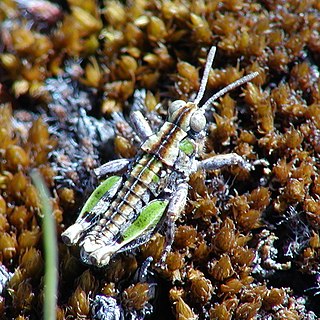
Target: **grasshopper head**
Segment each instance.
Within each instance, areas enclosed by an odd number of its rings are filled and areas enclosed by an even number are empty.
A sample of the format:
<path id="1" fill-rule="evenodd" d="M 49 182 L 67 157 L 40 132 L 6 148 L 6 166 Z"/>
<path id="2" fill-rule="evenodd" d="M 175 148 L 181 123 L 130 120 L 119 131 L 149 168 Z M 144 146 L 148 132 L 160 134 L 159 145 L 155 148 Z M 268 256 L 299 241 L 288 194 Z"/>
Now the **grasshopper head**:
<path id="1" fill-rule="evenodd" d="M 228 92 L 237 87 L 251 80 L 257 76 L 259 72 L 254 72 L 243 77 L 233 82 L 222 89 L 216 93 L 212 96 L 199 107 L 198 106 L 204 95 L 206 87 L 208 80 L 210 69 L 211 69 L 216 50 L 216 47 L 212 46 L 208 54 L 207 60 L 205 65 L 205 69 L 201 80 L 200 87 L 197 96 L 193 102 L 186 102 L 182 100 L 177 100 L 172 102 L 168 110 L 168 121 L 172 122 L 187 132 L 190 130 L 195 133 L 199 133 L 205 128 L 206 124 L 206 119 L 204 114 L 206 109 L 216 100 Z"/>
<path id="2" fill-rule="evenodd" d="M 206 124 L 206 119 L 204 113 L 198 106 L 198 105 L 193 102 L 186 102 L 182 100 L 177 100 L 172 102 L 168 110 L 168 121 L 172 122 L 187 132 L 190 130 L 195 133 L 200 133 L 205 128 Z"/>

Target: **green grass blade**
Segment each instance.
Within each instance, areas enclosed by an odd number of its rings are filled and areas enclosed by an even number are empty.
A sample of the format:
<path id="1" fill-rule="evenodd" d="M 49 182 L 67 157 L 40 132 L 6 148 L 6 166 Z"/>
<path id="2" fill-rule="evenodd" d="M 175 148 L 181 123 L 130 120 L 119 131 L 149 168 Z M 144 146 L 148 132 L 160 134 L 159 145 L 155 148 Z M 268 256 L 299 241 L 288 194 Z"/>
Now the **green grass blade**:
<path id="1" fill-rule="evenodd" d="M 42 230 L 43 228 L 44 254 L 45 263 L 44 286 L 44 302 L 43 311 L 45 320 L 55 320 L 56 318 L 57 295 L 58 279 L 58 258 L 57 245 L 56 224 L 53 215 L 53 211 L 50 202 L 49 192 L 42 177 L 38 171 L 34 171 L 30 174 L 39 195 L 43 217 Z"/>

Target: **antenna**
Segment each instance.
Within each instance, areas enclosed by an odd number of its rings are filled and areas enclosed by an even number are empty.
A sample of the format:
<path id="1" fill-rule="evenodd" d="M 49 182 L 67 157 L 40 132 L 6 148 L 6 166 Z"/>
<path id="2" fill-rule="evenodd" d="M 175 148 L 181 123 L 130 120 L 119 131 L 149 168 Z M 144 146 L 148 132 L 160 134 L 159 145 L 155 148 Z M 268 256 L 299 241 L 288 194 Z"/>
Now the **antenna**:
<path id="1" fill-rule="evenodd" d="M 201 107 L 201 109 L 205 109 L 213 102 L 228 92 L 239 86 L 240 86 L 245 83 L 248 82 L 260 74 L 257 72 L 253 72 L 231 83 L 216 93 L 207 100 Z"/>
<path id="2" fill-rule="evenodd" d="M 198 105 L 201 100 L 203 97 L 206 87 L 210 70 L 212 66 L 213 61 L 215 56 L 216 51 L 216 47 L 214 46 L 212 46 L 208 54 L 204 72 L 202 77 L 199 90 L 196 97 L 194 101 L 194 104 Z"/>

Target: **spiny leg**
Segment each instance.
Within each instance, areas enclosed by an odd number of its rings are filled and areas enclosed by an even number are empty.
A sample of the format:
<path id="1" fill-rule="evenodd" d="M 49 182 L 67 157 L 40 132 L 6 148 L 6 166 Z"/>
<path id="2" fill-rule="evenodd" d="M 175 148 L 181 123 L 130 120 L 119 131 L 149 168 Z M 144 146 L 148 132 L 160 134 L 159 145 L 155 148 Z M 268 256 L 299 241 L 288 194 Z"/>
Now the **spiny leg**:
<path id="1" fill-rule="evenodd" d="M 239 165 L 248 170 L 251 170 L 252 168 L 251 164 L 249 163 L 239 155 L 235 153 L 231 153 L 229 154 L 223 154 L 214 156 L 204 160 L 198 162 L 197 166 L 197 170 L 202 169 L 207 170 L 205 171 L 219 169 L 225 166 L 238 165 Z"/>
<path id="2" fill-rule="evenodd" d="M 131 161 L 130 159 L 118 159 L 116 160 L 110 161 L 97 168 L 94 169 L 94 172 L 98 179 L 100 179 L 110 175 L 122 173 L 123 171 L 127 169 Z"/>
<path id="3" fill-rule="evenodd" d="M 159 264 L 160 268 L 164 268 L 165 264 L 166 258 L 171 249 L 174 240 L 175 228 L 175 223 L 178 218 L 185 207 L 188 193 L 188 183 L 181 183 L 178 187 L 174 195 L 170 200 L 166 216 L 166 222 L 167 226 L 166 233 L 165 246 Z"/>

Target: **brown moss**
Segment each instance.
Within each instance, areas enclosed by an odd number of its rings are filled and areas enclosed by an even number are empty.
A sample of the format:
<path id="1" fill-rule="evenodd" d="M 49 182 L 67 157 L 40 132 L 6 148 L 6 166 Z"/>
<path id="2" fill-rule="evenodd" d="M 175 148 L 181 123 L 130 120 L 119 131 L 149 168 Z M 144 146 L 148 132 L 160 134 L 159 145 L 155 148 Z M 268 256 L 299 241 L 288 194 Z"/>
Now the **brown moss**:
<path id="1" fill-rule="evenodd" d="M 269 290 L 267 294 L 264 298 L 263 302 L 264 306 L 267 310 L 271 309 L 284 303 L 285 295 L 285 294 L 284 290 L 275 288 L 274 288 L 270 290 Z"/>
<path id="2" fill-rule="evenodd" d="M 84 292 L 86 292 L 88 295 L 96 290 L 97 286 L 98 285 L 96 280 L 92 273 L 87 268 L 81 275 L 76 282 L 78 286 L 82 288 Z"/>
<path id="3" fill-rule="evenodd" d="M 134 273 L 134 272 L 137 268 L 137 262 L 134 256 L 120 256 L 117 260 L 113 261 L 113 264 L 105 271 L 104 278 L 109 282 L 117 282 L 121 280 L 122 279 L 127 278 Z"/>
<path id="4" fill-rule="evenodd" d="M 90 309 L 89 304 L 89 297 L 85 291 L 79 286 L 78 286 L 73 293 L 69 300 L 70 310 L 70 314 L 75 317 L 82 318 L 89 316 Z"/>
<path id="5" fill-rule="evenodd" d="M 175 310 L 176 315 L 177 319 L 182 320 L 193 319 L 197 319 L 197 315 L 194 312 L 182 298 L 178 298 L 178 300 L 174 302 Z"/>
<path id="6" fill-rule="evenodd" d="M 122 297 L 123 305 L 130 310 L 132 309 L 139 310 L 143 309 L 146 303 L 148 302 L 149 298 L 149 284 L 147 283 L 138 283 L 136 284 L 131 286 L 124 290 Z"/>
<path id="7" fill-rule="evenodd" d="M 41 233 L 40 228 L 41 227 L 37 226 L 35 227 L 34 227 L 30 230 L 26 229 L 21 231 L 21 232 L 18 238 L 19 247 L 21 250 L 25 250 L 27 248 L 33 248 L 37 247 L 40 239 Z"/>
<path id="8" fill-rule="evenodd" d="M 10 234 L 6 232 L 0 234 L 0 260 L 3 261 L 7 261 L 15 257 L 17 253 L 17 248 L 18 246 L 16 238 L 16 235 L 13 233 Z"/>
<path id="9" fill-rule="evenodd" d="M 239 319 L 249 319 L 254 317 L 257 315 L 258 311 L 261 307 L 261 302 L 248 302 L 240 304 L 236 311 L 236 317 Z"/>
<path id="10" fill-rule="evenodd" d="M 236 239 L 235 230 L 235 226 L 233 222 L 233 221 L 228 218 L 224 221 L 224 223 L 221 227 L 216 233 L 213 239 L 213 243 L 215 247 L 218 251 L 226 252 L 230 252 L 233 247 L 235 244 L 235 237 Z"/>
<path id="11" fill-rule="evenodd" d="M 195 228 L 191 226 L 183 225 L 182 225 L 177 228 L 175 235 L 175 246 L 180 249 L 186 248 L 189 247 L 194 247 L 197 239 L 197 232 Z"/>
<path id="12" fill-rule="evenodd" d="M 164 242 L 165 240 L 163 236 L 158 233 L 154 236 L 154 237 L 150 239 L 150 241 L 141 247 L 142 255 L 143 259 L 145 259 L 149 257 L 149 256 L 153 257 L 154 261 L 157 262 L 159 261 L 162 255 L 162 251 L 164 247 Z"/>
<path id="13" fill-rule="evenodd" d="M 170 252 L 167 257 L 166 262 L 167 267 L 171 272 L 175 270 L 181 269 L 184 263 L 183 255 L 182 255 L 178 252 Z"/>
<path id="14" fill-rule="evenodd" d="M 32 285 L 30 284 L 29 280 L 25 280 L 18 284 L 18 285 L 16 289 L 13 294 L 13 302 L 12 300 L 13 307 L 17 310 L 15 311 L 31 310 L 32 305 L 33 301 L 35 298 L 35 294 L 33 291 Z"/>
<path id="15" fill-rule="evenodd" d="M 224 284 L 221 284 L 220 289 L 221 292 L 224 293 L 232 294 L 236 294 L 243 288 L 243 284 L 240 280 L 236 279 L 229 279 L 231 280 L 227 280 Z"/>
<path id="16" fill-rule="evenodd" d="M 117 295 L 117 291 L 116 288 L 115 283 L 111 282 L 109 283 L 107 283 L 102 287 L 101 292 L 107 296 L 115 296 Z"/>
<path id="17" fill-rule="evenodd" d="M 191 284 L 190 289 L 190 293 L 193 300 L 194 298 L 197 302 L 204 303 L 208 302 L 211 299 L 213 291 L 213 287 L 211 281 L 205 277 L 203 273 L 197 270 L 190 270 L 188 276 L 189 281 L 190 280 Z"/>
<path id="18" fill-rule="evenodd" d="M 234 274 L 234 270 L 231 263 L 230 257 L 227 255 L 222 255 L 222 256 L 217 262 L 216 260 L 209 263 L 208 268 L 209 266 L 209 272 L 212 276 L 212 277 L 218 281 L 222 281 L 228 278 Z"/>

